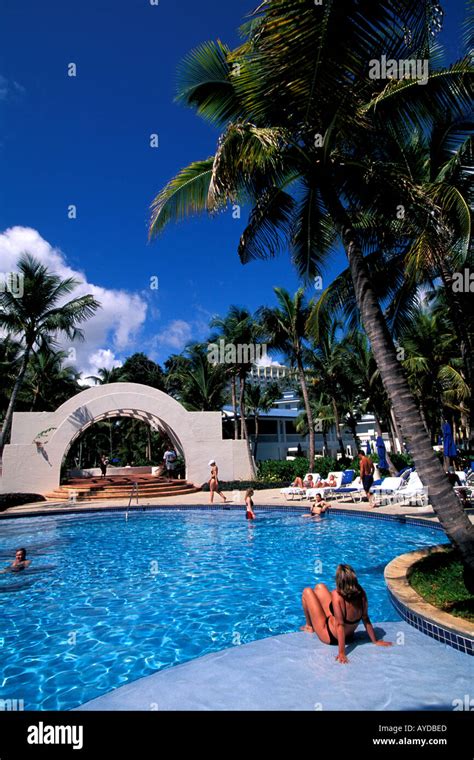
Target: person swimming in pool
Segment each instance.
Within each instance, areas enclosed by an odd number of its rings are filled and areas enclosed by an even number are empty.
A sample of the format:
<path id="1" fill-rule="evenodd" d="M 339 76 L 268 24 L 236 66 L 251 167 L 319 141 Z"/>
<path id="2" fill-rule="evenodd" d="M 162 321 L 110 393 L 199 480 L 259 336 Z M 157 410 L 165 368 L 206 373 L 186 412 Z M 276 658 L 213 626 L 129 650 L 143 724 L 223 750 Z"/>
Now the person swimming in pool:
<path id="1" fill-rule="evenodd" d="M 26 559 L 26 548 L 21 548 L 16 551 L 15 555 L 15 559 L 8 568 L 6 568 L 0 572 L 4 573 L 11 572 L 17 572 L 26 569 L 31 564 L 31 560 Z"/>
<path id="2" fill-rule="evenodd" d="M 362 621 L 372 643 L 383 647 L 391 646 L 391 642 L 377 640 L 373 627 L 368 614 L 368 602 L 366 592 L 359 584 L 355 571 L 350 565 L 340 564 L 336 571 L 336 589 L 331 592 L 324 583 L 317 584 L 314 589 L 306 586 L 302 595 L 302 602 L 306 623 L 300 630 L 311 633 L 316 633 L 321 641 L 326 644 L 338 646 L 338 654 L 335 659 L 339 662 L 345 664 L 349 662 L 345 652 L 346 641 L 351 641 L 358 626 Z"/>

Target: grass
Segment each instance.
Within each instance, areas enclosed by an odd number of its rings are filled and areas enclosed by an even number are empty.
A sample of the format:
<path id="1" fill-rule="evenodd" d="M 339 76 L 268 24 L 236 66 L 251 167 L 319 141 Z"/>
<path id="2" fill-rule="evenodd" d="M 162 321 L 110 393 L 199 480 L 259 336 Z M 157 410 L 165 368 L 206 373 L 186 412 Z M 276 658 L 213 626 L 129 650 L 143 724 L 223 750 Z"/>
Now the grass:
<path id="1" fill-rule="evenodd" d="M 463 582 L 463 566 L 457 554 L 453 549 L 448 551 L 432 554 L 419 561 L 414 567 L 409 579 L 411 586 L 428 602 L 443 611 L 474 623 L 474 596 L 470 595 Z"/>

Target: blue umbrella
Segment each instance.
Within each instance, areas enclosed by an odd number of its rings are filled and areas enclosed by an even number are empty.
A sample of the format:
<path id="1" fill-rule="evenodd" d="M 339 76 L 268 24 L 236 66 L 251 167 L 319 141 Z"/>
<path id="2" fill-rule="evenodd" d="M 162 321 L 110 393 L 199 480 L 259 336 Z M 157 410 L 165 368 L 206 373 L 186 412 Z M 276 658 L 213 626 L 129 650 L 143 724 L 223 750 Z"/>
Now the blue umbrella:
<path id="1" fill-rule="evenodd" d="M 386 448 L 382 436 L 379 435 L 376 440 L 376 448 L 379 459 L 379 467 L 383 469 L 389 469 L 388 463 L 386 457 Z"/>
<path id="2" fill-rule="evenodd" d="M 370 442 L 370 440 L 367 440 L 366 449 L 367 454 L 369 457 L 372 453 Z"/>
<path id="3" fill-rule="evenodd" d="M 451 427 L 449 423 L 445 422 L 442 427 L 443 439 L 443 453 L 446 458 L 456 458 L 458 454 L 457 448 L 454 439 Z"/>

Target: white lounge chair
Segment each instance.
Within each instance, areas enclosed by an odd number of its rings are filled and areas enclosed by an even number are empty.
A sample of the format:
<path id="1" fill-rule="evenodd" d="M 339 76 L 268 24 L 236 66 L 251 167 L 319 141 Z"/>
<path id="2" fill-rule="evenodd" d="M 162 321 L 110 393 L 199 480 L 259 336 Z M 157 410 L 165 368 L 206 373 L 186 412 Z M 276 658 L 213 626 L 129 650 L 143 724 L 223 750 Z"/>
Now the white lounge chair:
<path id="1" fill-rule="evenodd" d="M 343 474 L 341 471 L 328 473 L 327 480 L 331 475 L 335 476 L 336 482 L 336 486 L 323 486 L 325 487 L 307 489 L 306 494 L 306 499 L 314 499 L 317 494 L 320 494 L 324 499 L 331 492 L 341 487 L 341 485 Z"/>
<path id="2" fill-rule="evenodd" d="M 295 496 L 301 499 L 305 498 L 307 493 L 307 489 L 291 486 L 280 490 L 280 493 L 284 495 L 286 500 L 294 500 Z M 308 476 L 311 475 L 314 482 L 318 482 L 320 478 L 319 473 L 308 473 L 303 477 L 303 482 L 306 482 L 308 480 Z"/>

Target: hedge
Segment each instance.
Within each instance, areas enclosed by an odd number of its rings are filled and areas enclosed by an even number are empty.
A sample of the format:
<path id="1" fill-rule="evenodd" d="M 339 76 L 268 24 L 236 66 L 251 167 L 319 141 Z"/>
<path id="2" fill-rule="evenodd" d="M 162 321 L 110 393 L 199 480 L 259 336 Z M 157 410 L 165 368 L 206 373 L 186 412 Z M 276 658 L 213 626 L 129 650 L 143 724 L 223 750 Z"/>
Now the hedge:
<path id="1" fill-rule="evenodd" d="M 41 495 L 32 493 L 9 493 L 5 494 L 0 494 L 0 511 L 4 511 L 7 508 L 35 502 L 46 501 L 45 497 Z"/>
<path id="2" fill-rule="evenodd" d="M 236 490 L 241 491 L 245 491 L 248 489 L 261 490 L 275 488 L 282 488 L 288 486 L 288 481 L 259 481 L 219 481 L 219 489 L 222 491 L 232 491 Z M 202 485 L 202 491 L 209 492 L 209 483 L 207 482 Z"/>

